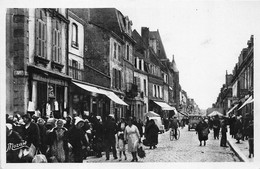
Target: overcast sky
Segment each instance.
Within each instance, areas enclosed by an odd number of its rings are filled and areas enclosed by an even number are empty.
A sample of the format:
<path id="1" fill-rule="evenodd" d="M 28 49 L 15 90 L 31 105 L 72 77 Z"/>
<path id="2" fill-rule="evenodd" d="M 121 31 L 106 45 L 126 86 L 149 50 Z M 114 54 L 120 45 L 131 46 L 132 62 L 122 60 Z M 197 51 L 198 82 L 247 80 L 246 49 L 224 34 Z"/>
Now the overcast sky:
<path id="1" fill-rule="evenodd" d="M 134 29 L 141 33 L 141 27 L 148 27 L 152 31 L 159 30 L 168 58 L 171 60 L 173 54 L 180 73 L 180 83 L 183 90 L 185 90 L 190 98 L 194 98 L 200 108 L 205 109 L 212 106 L 215 102 L 222 86 L 225 82 L 225 77 L 226 71 L 231 74 L 238 60 L 238 56 L 243 48 L 247 47 L 247 42 L 254 33 L 259 32 L 260 12 L 260 1 L 235 2 L 229 1 L 168 1 L 170 0 L 156 1 L 152 0 L 146 1 L 135 1 L 122 1 L 125 3 L 119 3 L 119 1 L 113 5 L 109 2 L 104 4 L 96 3 L 91 5 L 95 6 L 110 7 L 115 7 L 132 20 Z"/>
<path id="2" fill-rule="evenodd" d="M 79 7 L 83 8 L 94 7 L 114 7 L 121 11 L 123 15 L 127 15 L 133 23 L 133 29 L 135 29 L 140 33 L 142 27 L 149 27 L 150 31 L 154 31 L 159 30 L 168 58 L 171 60 L 173 54 L 180 73 L 180 83 L 183 90 L 185 90 L 190 98 L 194 98 L 200 108 L 205 109 L 212 106 L 212 103 L 215 103 L 221 87 L 225 81 L 226 69 L 230 74 L 238 60 L 238 56 L 243 48 L 247 47 L 247 42 L 251 35 L 259 31 L 260 15 L 260 1 L 254 1 L 237 2 L 227 1 L 176 1 L 164 0 L 160 1 L 152 0 L 102 0 L 91 1 L 87 0 L 81 1 L 77 0 L 71 1 L 66 0 L 56 4 L 58 8 L 62 3 L 66 7 Z M 25 1 L 17 1 L 16 5 L 21 6 L 32 5 Z M 47 6 L 45 1 L 37 1 L 41 5 Z"/>

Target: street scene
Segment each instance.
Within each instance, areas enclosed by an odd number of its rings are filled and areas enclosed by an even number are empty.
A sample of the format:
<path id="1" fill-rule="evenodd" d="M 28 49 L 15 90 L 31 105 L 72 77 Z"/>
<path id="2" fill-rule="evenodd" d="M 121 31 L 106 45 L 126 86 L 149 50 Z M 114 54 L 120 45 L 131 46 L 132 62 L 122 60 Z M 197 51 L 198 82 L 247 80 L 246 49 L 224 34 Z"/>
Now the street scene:
<path id="1" fill-rule="evenodd" d="M 92 163 L 117 163 L 130 164 L 168 162 L 226 162 L 251 164 L 255 162 L 255 121 L 255 72 L 254 51 L 256 23 L 260 20 L 256 18 L 260 2 L 225 2 L 221 3 L 205 2 L 192 2 L 191 4 L 167 1 L 160 6 L 153 0 L 147 7 L 130 2 L 128 8 L 122 2 L 93 6 L 86 4 L 79 8 L 5 8 L 6 49 L 5 54 L 5 113 L 2 119 L 5 131 L 4 136 L 6 152 L 2 161 L 6 166 L 19 163 L 81 163 L 85 165 Z M 158 11 L 156 15 L 151 11 Z"/>
<path id="2" fill-rule="evenodd" d="M 180 129 L 181 136 L 180 136 L 179 140 L 170 141 L 169 131 L 159 135 L 158 140 L 158 145 L 156 149 L 149 149 L 149 147 L 143 146 L 146 153 L 146 157 L 138 161 L 143 162 L 237 162 L 241 161 L 229 146 L 225 147 L 219 147 L 220 141 L 218 140 L 214 140 L 212 131 L 209 135 L 209 139 L 207 142 L 206 146 L 199 146 L 198 136 L 195 130 L 188 131 L 188 126 Z M 112 159 L 109 161 L 105 161 L 105 157 L 101 158 L 89 157 L 83 162 L 87 163 L 112 162 L 118 162 L 118 159 Z M 131 158 L 128 152 L 127 157 L 128 159 L 132 159 Z M 122 160 L 122 162 L 129 162 L 129 160 Z"/>

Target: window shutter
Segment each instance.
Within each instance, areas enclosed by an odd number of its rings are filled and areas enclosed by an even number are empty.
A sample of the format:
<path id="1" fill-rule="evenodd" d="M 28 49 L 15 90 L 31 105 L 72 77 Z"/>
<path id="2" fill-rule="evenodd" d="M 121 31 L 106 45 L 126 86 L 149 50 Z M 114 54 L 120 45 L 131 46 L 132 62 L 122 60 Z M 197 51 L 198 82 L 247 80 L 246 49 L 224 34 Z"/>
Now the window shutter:
<path id="1" fill-rule="evenodd" d="M 115 69 L 113 69 L 112 76 L 112 87 L 116 88 L 115 87 Z"/>
<path id="2" fill-rule="evenodd" d="M 61 63 L 61 34 L 59 30 L 58 33 L 58 58 L 57 58 L 59 63 Z"/>
<path id="3" fill-rule="evenodd" d="M 47 57 L 47 27 L 45 23 L 44 25 L 44 32 L 43 30 L 44 36 L 44 55 L 43 55 L 46 59 Z"/>
<path id="4" fill-rule="evenodd" d="M 118 71 L 119 70 L 115 69 L 115 87 L 117 90 L 118 86 Z"/>
<path id="5" fill-rule="evenodd" d="M 36 33 L 36 41 L 35 39 L 36 42 L 35 55 L 37 55 L 38 57 L 39 53 L 39 25 L 40 27 L 39 19 L 36 19 L 36 29 L 35 27 Z"/>
<path id="6" fill-rule="evenodd" d="M 122 77 L 120 69 L 118 72 L 119 74 L 119 88 L 121 91 L 122 85 Z"/>
<path id="7" fill-rule="evenodd" d="M 55 30 L 53 27 L 52 32 L 52 60 L 55 60 L 55 46 L 54 48 L 55 40 Z"/>

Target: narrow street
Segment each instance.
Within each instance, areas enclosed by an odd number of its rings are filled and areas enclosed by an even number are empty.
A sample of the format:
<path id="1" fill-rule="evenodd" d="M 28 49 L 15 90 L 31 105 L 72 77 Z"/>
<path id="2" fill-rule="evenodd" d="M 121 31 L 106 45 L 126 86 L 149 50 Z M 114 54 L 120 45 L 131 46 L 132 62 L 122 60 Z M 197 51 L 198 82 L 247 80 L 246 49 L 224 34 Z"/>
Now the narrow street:
<path id="1" fill-rule="evenodd" d="M 169 131 L 159 135 L 159 143 L 156 149 L 149 150 L 149 147 L 144 147 L 147 156 L 143 159 L 139 158 L 139 162 L 238 162 L 240 161 L 229 147 L 225 148 L 220 146 L 220 140 L 214 140 L 213 135 L 213 130 L 209 135 L 209 139 L 206 146 L 199 146 L 199 141 L 198 141 L 196 132 L 194 130 L 188 131 L 187 126 L 182 129 L 180 128 L 181 135 L 179 140 L 175 140 L 171 141 L 169 139 Z M 89 157 L 83 162 L 119 162 L 118 159 L 114 161 L 112 154 L 110 156 L 110 160 L 108 161 L 105 160 L 105 153 L 102 158 Z M 130 162 L 131 160 L 131 156 L 127 151 L 127 160 L 125 161 L 124 159 L 120 162 Z"/>

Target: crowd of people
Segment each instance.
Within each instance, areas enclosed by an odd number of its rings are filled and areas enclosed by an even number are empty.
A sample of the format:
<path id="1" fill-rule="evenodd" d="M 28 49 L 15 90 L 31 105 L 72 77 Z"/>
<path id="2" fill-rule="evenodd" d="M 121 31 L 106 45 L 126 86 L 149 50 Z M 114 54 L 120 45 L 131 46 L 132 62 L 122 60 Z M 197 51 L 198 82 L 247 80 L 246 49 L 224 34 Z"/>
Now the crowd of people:
<path id="1" fill-rule="evenodd" d="M 42 118 L 28 113 L 21 116 L 18 114 L 14 116 L 10 115 L 6 115 L 6 161 L 12 163 L 34 162 L 36 154 L 43 155 L 46 159 L 41 159 L 45 162 L 81 162 L 89 156 L 95 156 L 98 158 L 102 157 L 102 151 L 105 154 L 106 160 L 110 160 L 110 152 L 112 152 L 114 159 L 123 160 L 127 160 L 126 151 L 126 145 L 128 151 L 132 156 L 132 162 L 138 162 L 138 157 L 137 152 L 141 142 L 152 149 L 157 149 L 159 129 L 154 120 L 146 118 L 145 124 L 139 119 L 138 121 L 134 116 L 127 119 L 121 118 L 117 123 L 113 115 L 108 115 L 104 120 L 93 114 L 89 116 L 81 117 L 75 115 L 64 118 Z M 254 155 L 253 134 L 253 120 L 239 116 L 233 116 L 229 118 L 215 116 L 212 118 L 201 118 L 196 128 L 196 132 L 201 146 L 206 146 L 206 141 L 211 130 L 213 131 L 214 139 L 220 139 L 220 146 L 227 147 L 227 125 L 229 125 L 230 130 L 230 135 L 240 143 L 240 140 L 248 140 L 249 144 L 249 158 Z M 180 126 L 186 125 L 179 122 L 175 116 L 169 119 L 167 128 L 175 130 Z M 35 155 L 30 156 L 31 152 Z"/>
<path id="2" fill-rule="evenodd" d="M 104 119 L 99 118 L 93 114 L 85 117 L 80 117 L 76 115 L 63 118 L 56 118 L 52 117 L 46 118 L 41 118 L 29 113 L 22 115 L 6 115 L 6 161 L 12 163 L 32 162 L 37 154 L 43 155 L 47 159 L 43 162 L 81 162 L 89 156 L 95 156 L 98 158 L 102 157 L 102 151 L 105 154 L 106 160 L 110 160 L 110 152 L 112 152 L 114 159 L 123 160 L 121 159 L 127 160 L 126 151 L 126 145 L 128 151 L 132 156 L 131 162 L 138 161 L 137 154 L 137 150 L 141 142 L 141 138 L 145 135 L 146 139 L 154 149 L 158 143 L 158 128 L 152 119 L 146 122 L 145 134 L 143 131 L 143 124 L 141 120 L 137 120 L 134 116 L 127 119 L 121 118 L 117 123 L 113 115 L 109 115 Z M 32 149 L 34 156 L 29 156 Z M 153 137 L 154 133 L 157 133 L 157 137 Z"/>
<path id="3" fill-rule="evenodd" d="M 254 146 L 253 142 L 254 138 L 253 132 L 254 134 L 253 127 L 253 120 L 248 117 L 242 118 L 242 115 L 238 116 L 234 115 L 229 117 L 230 118 L 222 117 L 221 118 L 217 115 L 213 117 L 203 118 L 201 117 L 200 121 L 197 126 L 196 129 L 196 133 L 198 134 L 198 138 L 200 142 L 200 146 L 202 146 L 202 140 L 204 143 L 204 147 L 206 144 L 207 139 L 208 141 L 208 135 L 212 129 L 213 133 L 214 139 L 219 139 L 220 134 L 221 135 L 220 144 L 221 147 L 227 147 L 227 133 L 228 131 L 227 126 L 229 125 L 229 133 L 233 139 L 236 139 L 238 144 L 240 143 L 240 140 L 248 140 L 249 146 L 249 157 L 250 159 L 253 154 L 254 156 Z"/>

